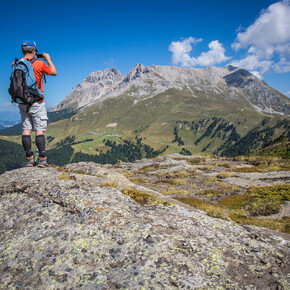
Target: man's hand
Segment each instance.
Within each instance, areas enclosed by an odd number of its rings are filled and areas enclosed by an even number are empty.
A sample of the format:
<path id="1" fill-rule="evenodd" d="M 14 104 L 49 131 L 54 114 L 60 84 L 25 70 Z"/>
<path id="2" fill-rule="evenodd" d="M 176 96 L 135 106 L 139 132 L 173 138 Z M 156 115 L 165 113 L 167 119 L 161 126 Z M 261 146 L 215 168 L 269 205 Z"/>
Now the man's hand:
<path id="1" fill-rule="evenodd" d="M 56 76 L 57 74 L 56 68 L 55 67 L 50 58 L 49 54 L 45 53 L 43 53 L 43 58 L 46 62 L 47 60 L 48 65 L 51 69 L 51 71 L 50 75 L 52 76 Z"/>
<path id="2" fill-rule="evenodd" d="M 43 53 L 43 59 L 48 62 L 51 61 L 49 54 L 45 53 Z"/>

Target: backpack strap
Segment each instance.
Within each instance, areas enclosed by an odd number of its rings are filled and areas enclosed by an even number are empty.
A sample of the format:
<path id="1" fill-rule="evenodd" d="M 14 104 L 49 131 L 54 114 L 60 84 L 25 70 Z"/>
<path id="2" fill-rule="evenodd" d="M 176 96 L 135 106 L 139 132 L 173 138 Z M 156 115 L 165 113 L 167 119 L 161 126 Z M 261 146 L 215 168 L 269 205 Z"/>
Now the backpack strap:
<path id="1" fill-rule="evenodd" d="M 45 84 L 46 82 L 46 76 L 43 74 L 40 79 L 38 88 L 40 89 L 41 87 L 41 80 L 44 79 Z M 34 59 L 29 60 L 31 59 L 28 60 L 31 62 L 32 65 L 36 60 L 39 60 L 37 58 L 33 58 Z"/>
<path id="2" fill-rule="evenodd" d="M 25 61 L 24 63 L 21 59 L 17 61 L 16 65 L 18 65 L 20 63 L 24 65 L 28 72 L 29 72 L 29 70 L 26 64 L 25 65 Z"/>
<path id="3" fill-rule="evenodd" d="M 13 62 L 12 69 L 16 63 L 17 65 L 17 62 L 20 60 L 16 58 L 15 57 L 15 61 Z"/>
<path id="4" fill-rule="evenodd" d="M 25 61 L 24 63 L 21 59 L 16 63 L 19 64 L 20 63 L 25 66 L 28 72 L 29 72 L 29 70 L 26 64 L 25 65 Z M 36 80 L 34 84 L 33 82 L 33 84 L 28 87 L 32 87 L 31 88 L 36 84 Z"/>

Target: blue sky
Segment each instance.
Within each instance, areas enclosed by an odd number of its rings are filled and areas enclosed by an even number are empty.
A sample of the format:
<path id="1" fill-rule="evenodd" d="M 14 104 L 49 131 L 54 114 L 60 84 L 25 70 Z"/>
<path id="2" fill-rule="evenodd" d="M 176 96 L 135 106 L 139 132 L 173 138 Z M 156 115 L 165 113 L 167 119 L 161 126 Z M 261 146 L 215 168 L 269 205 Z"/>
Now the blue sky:
<path id="1" fill-rule="evenodd" d="M 52 107 L 65 98 L 67 94 L 91 72 L 114 67 L 125 75 L 137 62 L 147 66 L 154 64 L 193 67 L 224 66 L 230 63 L 246 68 L 283 93 L 290 95 L 290 22 L 289 18 L 290 5 L 289 1 L 247 0 L 240 1 L 212 0 L 197 1 L 193 0 L 165 1 L 156 0 L 138 1 L 91 1 L 87 0 L 77 1 L 36 1 L 32 0 L 28 2 L 0 0 L 1 7 L 0 16 L 1 37 L 0 54 L 0 120 L 18 119 L 17 106 L 11 106 L 8 91 L 11 64 L 15 57 L 21 57 L 21 41 L 28 39 L 36 41 L 39 52 L 49 53 L 59 73 L 56 77 L 47 77 L 45 88 L 46 105 Z"/>

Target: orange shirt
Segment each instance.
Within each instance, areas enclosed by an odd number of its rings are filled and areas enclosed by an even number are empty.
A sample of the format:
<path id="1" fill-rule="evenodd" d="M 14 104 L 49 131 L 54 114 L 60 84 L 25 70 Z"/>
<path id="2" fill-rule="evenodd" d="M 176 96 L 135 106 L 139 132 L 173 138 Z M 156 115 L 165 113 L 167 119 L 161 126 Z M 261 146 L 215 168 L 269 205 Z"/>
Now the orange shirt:
<path id="1" fill-rule="evenodd" d="M 42 79 L 43 74 L 50 75 L 51 71 L 51 68 L 48 66 L 42 61 L 38 59 L 32 63 L 34 71 L 35 78 L 37 87 L 39 88 L 39 82 L 40 84 L 40 89 L 43 93 L 44 90 L 43 85 L 43 77 Z M 15 62 L 13 62 L 12 64 L 12 68 L 13 66 Z M 41 80 L 41 84 L 40 82 Z"/>

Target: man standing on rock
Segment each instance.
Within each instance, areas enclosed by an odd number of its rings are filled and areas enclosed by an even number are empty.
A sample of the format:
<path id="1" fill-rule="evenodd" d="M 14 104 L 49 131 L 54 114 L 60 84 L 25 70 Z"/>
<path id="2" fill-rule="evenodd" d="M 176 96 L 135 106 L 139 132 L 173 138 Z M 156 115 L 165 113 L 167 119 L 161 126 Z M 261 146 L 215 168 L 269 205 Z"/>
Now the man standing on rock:
<path id="1" fill-rule="evenodd" d="M 31 132 L 33 128 L 35 131 L 35 142 L 39 152 L 38 167 L 44 167 L 48 166 L 47 161 L 47 154 L 45 150 L 46 145 L 44 132 L 46 131 L 47 123 L 47 112 L 44 100 L 43 98 L 36 98 L 34 103 L 32 105 L 22 104 L 18 104 L 21 115 L 22 123 L 22 142 L 26 155 L 26 163 L 28 167 L 36 166 L 36 164 L 33 152 L 31 150 Z M 38 56 L 43 58 L 47 63 L 47 65 L 36 57 L 37 53 L 36 42 L 28 40 L 22 43 L 21 47 L 23 55 L 23 59 L 30 61 L 33 67 L 34 74 L 37 88 L 43 93 L 44 90 L 43 85 L 43 75 L 57 76 L 57 72 L 55 67 L 50 58 L 49 54 L 45 53 Z M 11 65 L 14 66 L 15 62 Z"/>

